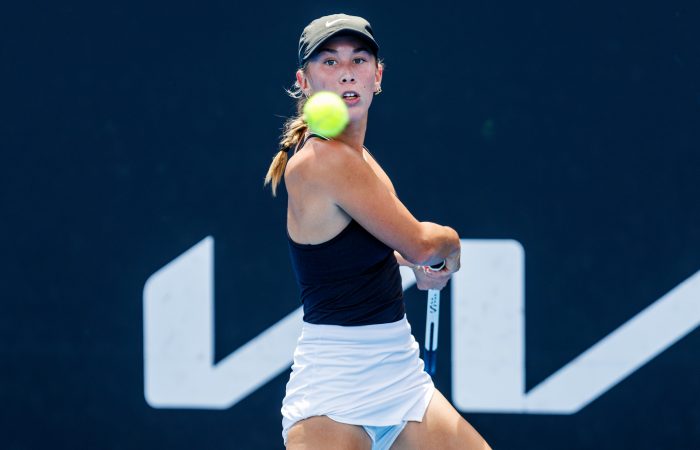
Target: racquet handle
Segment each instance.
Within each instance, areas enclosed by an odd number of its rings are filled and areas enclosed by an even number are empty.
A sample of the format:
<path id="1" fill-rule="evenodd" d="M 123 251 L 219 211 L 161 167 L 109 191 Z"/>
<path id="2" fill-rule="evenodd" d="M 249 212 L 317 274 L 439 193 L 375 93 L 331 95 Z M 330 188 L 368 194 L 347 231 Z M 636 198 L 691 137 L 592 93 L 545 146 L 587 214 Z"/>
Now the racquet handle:
<path id="1" fill-rule="evenodd" d="M 428 296 L 426 316 L 426 332 L 424 344 L 424 362 L 426 372 L 431 375 L 435 374 L 436 365 L 438 341 L 439 313 L 440 299 L 440 291 L 432 289 L 428 291 Z"/>
<path id="2" fill-rule="evenodd" d="M 435 374 L 436 369 L 438 338 L 439 319 L 440 291 L 435 289 L 428 290 L 428 296 L 426 316 L 426 332 L 424 344 L 424 367 L 426 372 L 431 376 Z M 445 266 L 445 260 L 441 262 L 430 266 L 425 266 L 425 271 L 441 271 Z"/>

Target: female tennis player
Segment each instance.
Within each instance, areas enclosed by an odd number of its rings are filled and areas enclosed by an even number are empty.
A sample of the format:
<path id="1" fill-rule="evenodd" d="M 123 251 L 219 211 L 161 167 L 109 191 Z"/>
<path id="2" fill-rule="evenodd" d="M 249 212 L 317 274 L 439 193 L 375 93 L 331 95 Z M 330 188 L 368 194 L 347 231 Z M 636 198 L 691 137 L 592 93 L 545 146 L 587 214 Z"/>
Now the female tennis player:
<path id="1" fill-rule="evenodd" d="M 337 14 L 313 20 L 304 30 L 300 38 L 295 88 L 288 92 L 298 99 L 298 116 L 287 121 L 278 151 L 265 178 L 275 192 L 283 176 L 288 194 L 287 232 L 292 263 L 301 291 L 304 312 L 303 325 L 282 407 L 284 440 L 287 450 L 314 449 L 490 449 L 488 445 L 436 389 L 419 356 L 419 348 L 406 321 L 399 265 L 410 266 L 414 271 L 419 289 L 442 289 L 459 266 L 460 242 L 457 233 L 449 227 L 417 221 L 397 197 L 392 182 L 363 144 L 373 96 L 381 91 L 383 65 L 378 59 L 378 46 L 369 23 L 360 17 Z M 343 133 L 332 140 L 309 132 L 300 114 L 307 98 L 317 91 L 332 91 L 342 96 L 349 110 L 350 121 Z M 445 267 L 438 272 L 425 271 L 422 267 L 445 261 Z"/>

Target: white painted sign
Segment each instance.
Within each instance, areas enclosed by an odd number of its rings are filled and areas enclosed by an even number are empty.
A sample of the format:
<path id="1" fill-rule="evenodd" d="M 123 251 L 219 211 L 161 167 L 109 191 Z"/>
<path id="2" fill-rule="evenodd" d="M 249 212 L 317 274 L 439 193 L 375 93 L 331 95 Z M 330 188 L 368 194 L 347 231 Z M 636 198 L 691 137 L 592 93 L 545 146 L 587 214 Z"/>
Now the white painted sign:
<path id="1" fill-rule="evenodd" d="M 518 242 L 510 240 L 462 240 L 462 269 L 452 280 L 452 359 L 453 401 L 458 409 L 467 412 L 493 412 L 570 414 L 578 411 L 700 325 L 700 271 L 695 274 L 552 375 L 529 392 L 525 393 L 524 251 Z M 299 308 L 214 365 L 214 293 L 213 267 L 214 239 L 207 237 L 150 277 L 144 288 L 144 388 L 146 401 L 154 408 L 188 408 L 221 409 L 230 407 L 290 367 L 294 348 L 301 329 L 302 312 Z M 415 284 L 412 271 L 401 268 L 404 290 Z"/>

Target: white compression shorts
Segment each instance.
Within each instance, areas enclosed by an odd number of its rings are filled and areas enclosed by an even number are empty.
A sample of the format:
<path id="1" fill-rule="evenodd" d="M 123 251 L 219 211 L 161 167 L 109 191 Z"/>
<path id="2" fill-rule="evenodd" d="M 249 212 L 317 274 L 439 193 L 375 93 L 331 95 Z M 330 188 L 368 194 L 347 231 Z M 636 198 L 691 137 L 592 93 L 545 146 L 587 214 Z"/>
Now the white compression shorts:
<path id="1" fill-rule="evenodd" d="M 407 421 L 421 421 L 434 392 L 434 385 L 429 375 L 424 372 L 423 362 L 419 357 L 419 347 L 411 333 L 410 325 L 405 317 L 394 323 L 358 326 L 320 325 L 304 323 L 294 355 L 294 361 L 281 411 L 283 429 L 282 433 L 285 444 L 290 427 L 299 421 L 314 416 L 326 416 L 338 422 L 357 425 L 378 427 L 399 425 Z"/>

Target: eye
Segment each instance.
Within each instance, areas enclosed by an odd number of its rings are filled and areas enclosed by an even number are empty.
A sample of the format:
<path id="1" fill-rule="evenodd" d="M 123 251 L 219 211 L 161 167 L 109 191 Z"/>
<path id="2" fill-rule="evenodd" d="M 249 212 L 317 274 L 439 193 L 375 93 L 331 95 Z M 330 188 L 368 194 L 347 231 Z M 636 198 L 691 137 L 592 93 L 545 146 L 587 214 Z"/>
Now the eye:
<path id="1" fill-rule="evenodd" d="M 365 58 L 356 58 L 352 61 L 357 64 L 361 64 L 367 61 L 366 60 Z"/>
<path id="2" fill-rule="evenodd" d="M 328 59 L 323 62 L 323 64 L 330 66 L 331 66 L 336 64 L 336 61 L 332 59 Z"/>

